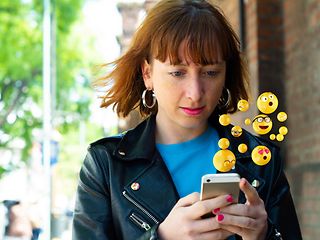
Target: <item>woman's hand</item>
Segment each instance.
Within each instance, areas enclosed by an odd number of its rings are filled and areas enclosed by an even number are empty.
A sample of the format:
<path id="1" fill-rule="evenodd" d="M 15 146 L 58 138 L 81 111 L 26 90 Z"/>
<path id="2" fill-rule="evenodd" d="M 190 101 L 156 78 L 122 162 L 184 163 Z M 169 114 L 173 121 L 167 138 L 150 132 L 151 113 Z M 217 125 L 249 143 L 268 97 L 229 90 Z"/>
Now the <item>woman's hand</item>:
<path id="1" fill-rule="evenodd" d="M 221 229 L 221 228 L 215 218 L 211 217 L 203 219 L 200 217 L 213 211 L 215 213 L 221 208 L 230 204 L 230 195 L 224 195 L 211 199 L 200 201 L 199 198 L 199 193 L 193 193 L 180 199 L 173 208 L 165 220 L 160 225 L 158 229 L 158 234 L 161 239 L 168 240 L 182 239 L 186 240 L 193 239 L 209 240 L 218 239 L 225 239 L 234 234 L 227 230 Z"/>
<path id="2" fill-rule="evenodd" d="M 222 209 L 220 213 L 216 217 L 222 228 L 231 232 L 235 233 L 239 235 L 245 240 L 260 240 L 265 238 L 267 231 L 267 215 L 264 204 L 263 200 L 259 196 L 257 192 L 254 187 L 249 184 L 246 179 L 242 178 L 239 184 L 240 188 L 245 194 L 247 200 L 245 204 L 233 204 Z"/>

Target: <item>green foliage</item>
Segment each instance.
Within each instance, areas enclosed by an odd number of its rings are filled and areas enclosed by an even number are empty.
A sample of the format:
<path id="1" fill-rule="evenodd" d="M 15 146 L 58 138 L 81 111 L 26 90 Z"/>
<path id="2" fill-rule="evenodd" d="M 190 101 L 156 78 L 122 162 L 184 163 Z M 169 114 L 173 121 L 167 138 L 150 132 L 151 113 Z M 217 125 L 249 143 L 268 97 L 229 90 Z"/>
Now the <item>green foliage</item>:
<path id="1" fill-rule="evenodd" d="M 87 152 L 88 142 L 92 142 L 96 140 L 98 136 L 102 137 L 101 134 L 103 132 L 102 127 L 88 122 L 79 122 L 79 126 L 73 125 L 61 141 L 60 146 L 61 152 L 59 156 L 59 160 L 56 166 L 56 179 L 53 179 L 53 182 L 61 181 L 65 187 L 59 190 L 63 192 L 65 196 L 72 198 L 76 190 L 78 180 L 79 170 Z M 79 132 L 80 124 L 83 124 L 84 130 L 83 135 L 85 136 L 80 136 Z M 80 140 L 83 138 L 84 141 Z"/>
<path id="2" fill-rule="evenodd" d="M 0 149 L 9 146 L 13 139 L 20 138 L 25 142 L 21 158 L 22 162 L 28 160 L 32 143 L 35 139 L 33 129 L 41 128 L 42 124 L 42 43 L 43 0 L 0 0 L 0 6 L 0 104 Z M 53 17 L 55 15 L 56 31 L 56 90 L 55 114 L 57 114 L 53 120 L 56 128 L 63 126 L 65 131 L 73 129 L 72 125 L 77 125 L 79 120 L 86 120 L 89 115 L 90 93 L 88 77 L 91 73 L 88 69 L 89 59 L 82 56 L 82 43 L 85 38 L 81 39 L 77 36 L 72 34 L 72 27 L 79 18 L 84 0 L 52 0 Z M 6 167 L 0 166 L 0 178 Z"/>

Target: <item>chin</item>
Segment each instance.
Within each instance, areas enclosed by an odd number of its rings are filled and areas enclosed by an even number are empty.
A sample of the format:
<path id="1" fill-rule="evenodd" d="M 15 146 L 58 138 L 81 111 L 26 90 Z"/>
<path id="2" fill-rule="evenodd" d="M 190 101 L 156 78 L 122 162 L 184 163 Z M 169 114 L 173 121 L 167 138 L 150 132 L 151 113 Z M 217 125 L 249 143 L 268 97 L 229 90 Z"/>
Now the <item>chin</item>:
<path id="1" fill-rule="evenodd" d="M 203 120 L 205 119 L 192 118 L 191 119 L 187 119 L 183 121 L 179 122 L 181 123 L 179 124 L 185 128 L 193 129 L 197 129 L 202 127 L 208 123 L 207 119 Z"/>

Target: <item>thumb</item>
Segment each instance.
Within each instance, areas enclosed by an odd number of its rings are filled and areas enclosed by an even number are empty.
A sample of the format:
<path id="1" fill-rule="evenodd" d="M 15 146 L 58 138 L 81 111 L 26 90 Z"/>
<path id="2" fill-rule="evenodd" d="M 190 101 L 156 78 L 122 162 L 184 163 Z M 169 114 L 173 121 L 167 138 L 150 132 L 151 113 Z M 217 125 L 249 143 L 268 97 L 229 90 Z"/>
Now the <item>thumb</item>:
<path id="1" fill-rule="evenodd" d="M 251 204 L 249 205 L 254 205 L 260 203 L 260 198 L 255 188 L 250 184 L 249 183 L 245 178 L 242 178 L 240 181 L 239 186 L 241 190 L 244 193 L 247 200 L 247 203 Z"/>
<path id="2" fill-rule="evenodd" d="M 179 199 L 179 200 L 174 207 L 174 208 L 181 207 L 185 207 L 193 205 L 194 203 L 199 201 L 200 199 L 200 194 L 198 192 L 194 192 L 184 197 Z"/>

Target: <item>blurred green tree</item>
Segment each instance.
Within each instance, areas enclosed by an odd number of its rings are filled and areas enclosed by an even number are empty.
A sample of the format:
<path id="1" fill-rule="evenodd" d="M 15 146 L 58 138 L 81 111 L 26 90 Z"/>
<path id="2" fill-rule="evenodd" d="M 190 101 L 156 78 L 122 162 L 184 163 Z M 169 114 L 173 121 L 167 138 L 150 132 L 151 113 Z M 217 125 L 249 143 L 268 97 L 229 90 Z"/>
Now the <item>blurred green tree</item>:
<path id="1" fill-rule="evenodd" d="M 14 139 L 20 139 L 23 143 L 21 161 L 27 161 L 30 154 L 30 149 L 34 140 L 33 129 L 42 128 L 42 30 L 43 8 L 42 0 L 0 0 L 0 7 L 0 130 L 0 148 L 8 148 Z M 83 58 L 79 36 L 70 34 L 72 26 L 80 16 L 84 0 L 53 0 L 52 2 L 55 26 L 56 44 L 54 44 L 56 51 L 56 65 L 54 69 L 56 74 L 56 93 L 54 126 L 67 130 L 71 123 L 77 124 L 78 119 L 85 120 L 89 115 L 89 107 L 90 99 L 88 75 L 89 58 Z M 0 176 L 6 170 L 4 166 L 0 166 Z"/>

